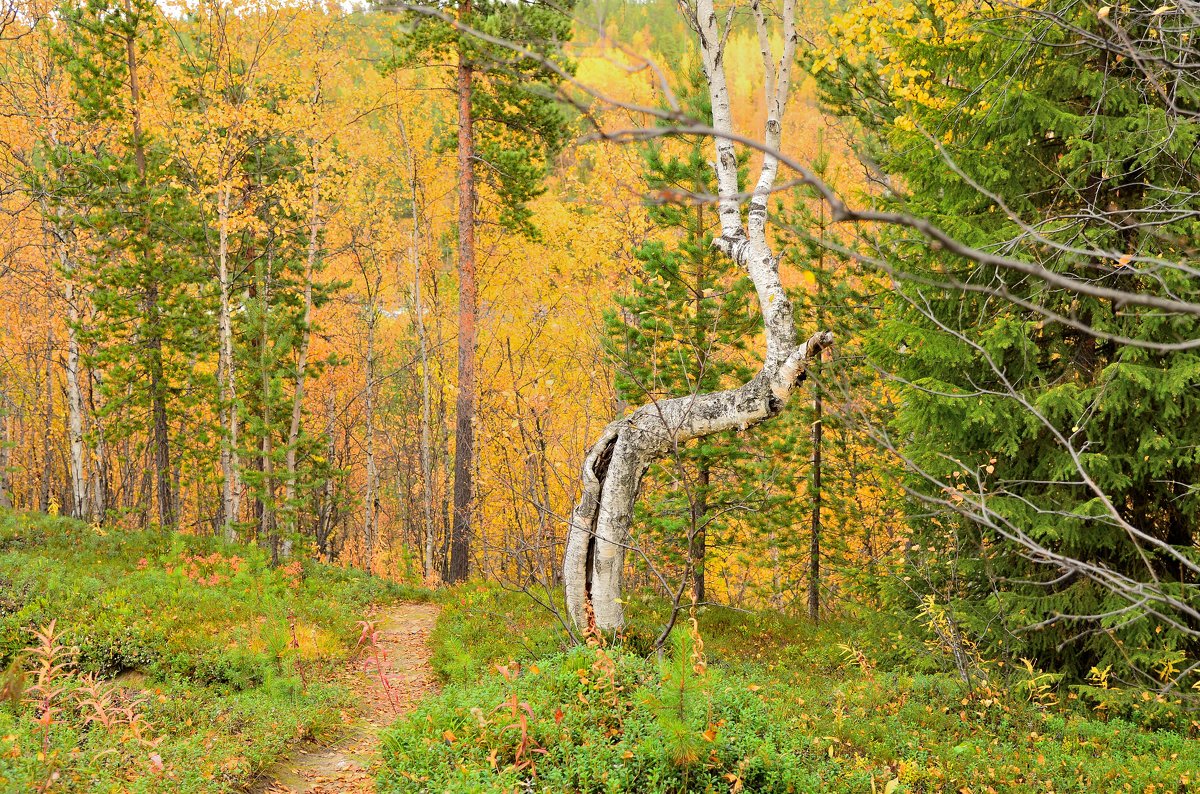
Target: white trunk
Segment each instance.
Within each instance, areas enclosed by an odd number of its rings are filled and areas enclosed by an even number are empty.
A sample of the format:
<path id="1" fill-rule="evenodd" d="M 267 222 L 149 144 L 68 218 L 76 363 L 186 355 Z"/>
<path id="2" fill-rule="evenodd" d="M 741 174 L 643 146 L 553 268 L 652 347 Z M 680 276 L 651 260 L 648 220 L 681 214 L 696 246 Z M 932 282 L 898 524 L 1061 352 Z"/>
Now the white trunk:
<path id="1" fill-rule="evenodd" d="M 9 508 L 13 506 L 11 494 L 10 472 L 12 443 L 12 427 L 11 408 L 2 383 L 0 383 L 0 410 L 3 420 L 3 434 L 0 440 L 0 508 Z"/>
<path id="2" fill-rule="evenodd" d="M 376 308 L 373 299 L 368 305 L 369 316 L 368 321 L 367 352 L 365 373 L 366 463 L 366 483 L 364 497 L 364 569 L 368 572 L 372 571 L 374 549 L 376 537 L 376 500 L 378 475 L 376 467 L 374 447 L 374 376 Z"/>
<path id="3" fill-rule="evenodd" d="M 236 523 L 240 506 L 240 466 L 237 453 L 238 431 L 233 346 L 231 298 L 231 278 L 229 270 L 228 253 L 230 186 L 226 184 L 220 188 L 218 208 L 218 276 L 220 293 L 218 370 L 221 408 L 220 417 L 226 437 L 222 446 L 220 459 L 222 472 L 222 512 L 223 534 L 227 542 L 237 541 Z"/>
<path id="4" fill-rule="evenodd" d="M 66 369 L 68 413 L 69 463 L 74 515 L 84 520 L 88 517 L 87 476 L 85 464 L 83 420 L 83 403 L 79 380 L 80 358 L 77 332 L 78 318 L 78 309 L 76 305 L 74 284 L 68 275 L 65 293 L 68 309 L 68 340 Z"/>
<path id="5" fill-rule="evenodd" d="M 74 279 L 74 263 L 70 250 L 72 234 L 63 221 L 61 209 L 51 210 L 43 199 L 42 210 L 47 224 L 46 235 L 54 249 L 60 272 L 65 282 L 63 297 L 67 308 L 67 354 L 65 366 L 67 401 L 68 468 L 71 491 L 70 515 L 84 520 L 89 512 L 87 493 L 87 475 L 84 442 L 84 410 L 79 378 L 80 368 L 80 351 L 78 341 L 79 314 Z M 51 137 L 55 142 L 57 138 L 52 130 Z"/>
<path id="6" fill-rule="evenodd" d="M 733 429 L 744 429 L 780 412 L 803 377 L 808 359 L 833 342 L 831 333 L 819 332 L 803 343 L 798 343 L 791 306 L 778 275 L 778 260 L 769 246 L 766 226 L 768 194 L 774 184 L 778 161 L 765 157 L 745 225 L 738 199 L 737 154 L 730 137 L 714 137 L 721 237 L 714 244 L 747 272 L 755 287 L 764 322 L 766 349 L 761 371 L 740 388 L 708 394 L 695 394 L 658 401 L 608 425 L 584 458 L 582 495 L 570 518 L 563 574 L 568 611 L 577 625 L 584 626 L 590 601 L 598 629 L 613 630 L 623 626 L 622 578 L 635 504 L 643 474 L 652 462 L 690 440 Z M 726 30 L 722 32 L 712 0 L 699 0 L 693 25 L 700 38 L 701 56 L 710 93 L 714 129 L 726 135 L 734 133 L 723 55 Z M 774 68 L 761 14 L 754 5 L 764 51 L 768 113 L 764 138 L 769 147 L 778 148 L 796 40 L 794 0 L 784 4 L 784 49 L 778 66 Z"/>

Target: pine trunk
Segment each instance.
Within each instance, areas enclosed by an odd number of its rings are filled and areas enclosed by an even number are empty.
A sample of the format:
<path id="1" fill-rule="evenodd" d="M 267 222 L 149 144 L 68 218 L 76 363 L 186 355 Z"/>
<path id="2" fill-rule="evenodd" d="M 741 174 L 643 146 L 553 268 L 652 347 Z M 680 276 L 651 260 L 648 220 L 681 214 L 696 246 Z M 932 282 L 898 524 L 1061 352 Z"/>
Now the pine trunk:
<path id="1" fill-rule="evenodd" d="M 464 48 L 460 48 L 457 72 L 458 117 L 458 156 L 459 204 L 458 208 L 459 286 L 458 370 L 453 498 L 453 519 L 446 579 L 452 583 L 465 580 L 468 574 L 473 492 L 474 448 L 476 314 L 477 310 L 474 226 L 475 196 L 473 123 L 471 101 L 473 73 Z M 471 0 L 463 0 L 459 6 L 459 18 L 465 22 L 471 11 Z"/>
<path id="2" fill-rule="evenodd" d="M 297 449 L 300 435 L 305 387 L 306 369 L 311 340 L 313 301 L 313 282 L 319 248 L 320 204 L 318 164 L 314 162 L 314 175 L 310 199 L 309 238 L 305 264 L 304 309 L 302 324 L 302 332 L 296 367 L 293 398 L 286 457 L 285 506 L 288 518 L 287 529 L 289 537 L 285 539 L 285 548 L 290 552 L 291 536 L 296 530 L 297 507 L 294 503 L 297 491 L 296 474 Z"/>

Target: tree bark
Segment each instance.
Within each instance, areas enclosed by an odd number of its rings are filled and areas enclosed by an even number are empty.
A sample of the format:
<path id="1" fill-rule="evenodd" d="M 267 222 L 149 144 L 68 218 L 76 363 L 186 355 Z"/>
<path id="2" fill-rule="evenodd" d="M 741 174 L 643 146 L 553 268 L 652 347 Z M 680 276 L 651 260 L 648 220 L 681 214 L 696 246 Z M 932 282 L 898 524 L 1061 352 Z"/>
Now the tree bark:
<path id="1" fill-rule="evenodd" d="M 171 529 L 175 527 L 174 499 L 171 478 L 170 446 L 166 404 L 166 388 L 163 359 L 163 335 L 159 288 L 157 282 L 151 282 L 144 287 L 143 297 L 145 302 L 149 379 L 152 419 L 152 431 L 158 519 L 160 526 Z M 144 142 L 140 110 L 140 99 L 135 36 L 130 33 L 125 36 L 125 42 L 131 104 L 133 143 L 138 182 L 145 189 L 147 176 Z M 146 216 L 150 209 L 143 206 L 140 210 L 143 214 L 143 237 L 148 238 L 150 231 Z M 132 14 L 129 2 L 125 0 L 124 9 L 127 16 Z"/>
<path id="2" fill-rule="evenodd" d="M 88 516 L 87 476 L 84 451 L 83 402 L 79 379 L 80 365 L 80 354 L 78 340 L 78 309 L 76 303 L 75 287 L 68 270 L 65 295 L 68 311 L 68 338 L 66 366 L 70 478 L 74 516 L 85 520 Z"/>
<path id="3" fill-rule="evenodd" d="M 457 71 L 458 120 L 458 245 L 459 297 L 458 370 L 453 496 L 454 506 L 446 580 L 452 583 L 465 580 L 468 574 L 472 510 L 474 455 L 476 313 L 477 307 L 474 226 L 475 198 L 473 117 L 471 103 L 473 72 L 465 47 L 460 44 Z M 459 19 L 466 22 L 471 12 L 471 0 L 462 0 L 459 5 Z"/>
<path id="4" fill-rule="evenodd" d="M 377 310 L 373 298 L 368 305 L 367 352 L 365 372 L 365 413 L 366 483 L 364 497 L 364 526 L 363 543 L 364 569 L 370 574 L 372 570 L 376 539 L 378 474 L 376 466 L 374 444 L 374 407 L 375 347 L 375 336 L 377 317 Z"/>
<path id="5" fill-rule="evenodd" d="M 625 550 L 628 546 L 634 505 L 644 472 L 651 462 L 689 440 L 728 430 L 744 429 L 779 413 L 803 377 L 808 360 L 833 341 L 831 333 L 819 332 L 798 345 L 791 304 L 779 278 L 778 261 L 767 240 L 767 203 L 778 169 L 778 159 L 765 155 L 743 226 L 736 152 L 730 137 L 714 137 L 721 236 L 713 244 L 747 272 L 755 287 L 763 317 L 766 349 L 760 373 L 739 389 L 672 398 L 641 407 L 628 417 L 610 423 L 585 457 L 581 498 L 570 518 L 563 574 L 568 611 L 577 625 L 584 626 L 589 602 L 598 629 L 617 630 L 625 623 L 621 597 Z M 715 131 L 733 135 L 732 113 L 723 60 L 725 35 L 719 26 L 713 0 L 699 0 L 691 24 L 698 35 Z M 768 108 L 764 139 L 767 151 L 778 151 L 796 44 L 795 0 L 785 0 L 783 8 L 783 50 L 776 67 L 772 67 L 763 18 L 755 4 L 763 44 Z"/>
<path id="6" fill-rule="evenodd" d="M 3 383 L 0 383 L 0 414 L 2 414 L 3 426 L 2 437 L 0 437 L 0 508 L 11 509 L 13 504 L 11 488 L 12 426 L 11 409 L 8 396 Z"/>
<path id="7" fill-rule="evenodd" d="M 47 331 L 45 365 L 45 383 L 46 405 L 42 442 L 42 472 L 39 508 L 40 512 L 48 512 L 50 504 L 53 461 L 51 440 L 53 429 L 54 403 L 53 380 L 53 351 L 56 344 L 52 327 Z"/>
<path id="8" fill-rule="evenodd" d="M 313 301 L 313 281 L 319 249 L 320 208 L 320 183 L 319 164 L 314 159 L 314 174 L 310 200 L 309 238 L 305 266 L 304 307 L 301 337 L 296 368 L 291 416 L 286 457 L 285 506 L 288 518 L 287 522 L 288 536 L 284 541 L 286 552 L 290 553 L 292 535 L 296 529 L 297 507 L 294 503 L 297 489 L 296 478 L 296 462 L 303 410 L 305 388 L 306 368 L 311 340 Z"/>
<path id="9" fill-rule="evenodd" d="M 706 599 L 705 565 L 706 560 L 708 509 L 707 497 L 710 484 L 711 473 L 708 463 L 702 463 L 698 471 L 697 492 L 693 498 L 692 513 L 692 527 L 693 535 L 690 545 L 694 596 L 697 603 L 703 603 Z"/>
<path id="10" fill-rule="evenodd" d="M 220 395 L 220 417 L 226 437 L 222 444 L 220 459 L 222 474 L 222 531 L 225 539 L 231 543 L 237 540 L 237 524 L 241 489 L 238 454 L 238 414 L 236 400 L 236 378 L 234 368 L 231 295 L 232 287 L 228 258 L 230 185 L 221 185 L 218 209 L 218 276 L 220 296 L 219 315 L 219 337 L 218 368 Z"/>
<path id="11" fill-rule="evenodd" d="M 821 482 L 822 468 L 823 404 L 819 387 L 814 387 L 813 405 L 814 409 L 814 420 L 811 431 L 812 455 L 812 506 L 807 610 L 809 619 L 815 623 L 819 622 L 820 598 L 820 551 L 822 486 Z"/>

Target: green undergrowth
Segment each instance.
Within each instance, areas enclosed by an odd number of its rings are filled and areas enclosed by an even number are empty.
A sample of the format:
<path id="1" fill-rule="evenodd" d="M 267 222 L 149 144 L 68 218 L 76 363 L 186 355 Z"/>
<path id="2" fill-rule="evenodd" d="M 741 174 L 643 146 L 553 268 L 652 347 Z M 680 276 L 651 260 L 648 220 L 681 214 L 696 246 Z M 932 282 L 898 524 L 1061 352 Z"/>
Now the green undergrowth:
<path id="1" fill-rule="evenodd" d="M 633 597 L 627 610 L 633 623 L 618 642 L 570 647 L 554 618 L 521 596 L 474 586 L 459 589 L 447 600 L 433 637 L 435 668 L 447 683 L 443 692 L 391 727 L 385 738 L 380 790 L 387 792 L 824 792 L 895 792 L 1188 791 L 1200 786 L 1200 724 L 1182 707 L 1149 694 L 1063 684 L 1054 677 L 1022 665 L 980 664 L 969 686 L 913 622 L 875 613 L 849 616 L 819 627 L 773 614 L 751 614 L 725 609 L 700 610 L 697 626 L 683 619 L 660 658 L 651 647 L 666 606 L 654 599 Z"/>
<path id="2" fill-rule="evenodd" d="M 424 592 L 343 569 L 306 562 L 273 567 L 260 549 L 186 535 L 106 529 L 67 519 L 8 512 L 0 517 L 0 791 L 175 792 L 240 791 L 302 740 L 332 738 L 342 733 L 357 704 L 337 678 L 361 634 L 356 623 L 381 603 L 426 598 Z"/>

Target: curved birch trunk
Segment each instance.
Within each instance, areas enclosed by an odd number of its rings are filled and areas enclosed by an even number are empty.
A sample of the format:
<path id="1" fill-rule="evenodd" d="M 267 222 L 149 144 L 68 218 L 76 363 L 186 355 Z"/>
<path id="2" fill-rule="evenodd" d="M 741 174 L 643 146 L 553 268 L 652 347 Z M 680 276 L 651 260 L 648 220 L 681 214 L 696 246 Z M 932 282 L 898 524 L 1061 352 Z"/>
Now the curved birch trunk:
<path id="1" fill-rule="evenodd" d="M 713 0 L 698 0 L 694 15 L 687 20 L 698 37 L 712 107 L 718 195 L 721 237 L 713 244 L 744 269 L 754 285 L 763 316 L 766 348 L 761 372 L 739 388 L 707 394 L 695 394 L 654 402 L 608 425 L 586 455 L 582 473 L 582 495 L 570 518 L 563 571 L 567 608 L 577 626 L 584 626 L 589 602 L 598 629 L 613 630 L 623 626 L 622 577 L 635 504 L 643 475 L 651 463 L 688 441 L 731 429 L 744 429 L 779 413 L 805 375 L 807 362 L 832 343 L 832 333 L 819 332 L 799 344 L 791 307 L 779 277 L 778 260 L 767 239 L 767 202 L 778 171 L 778 159 L 765 155 L 745 218 L 738 197 L 737 157 L 731 137 L 734 130 L 723 57 L 726 34 L 717 18 Z M 764 136 L 767 151 L 778 151 L 796 45 L 795 0 L 785 0 L 783 8 L 783 49 L 775 63 L 766 18 L 756 0 L 751 2 L 763 57 L 767 114 Z"/>

